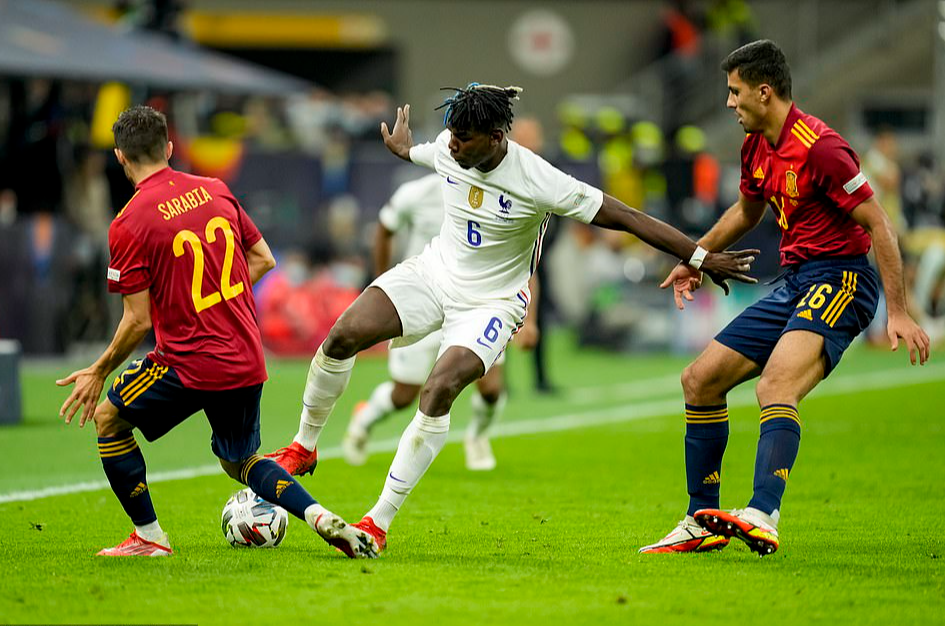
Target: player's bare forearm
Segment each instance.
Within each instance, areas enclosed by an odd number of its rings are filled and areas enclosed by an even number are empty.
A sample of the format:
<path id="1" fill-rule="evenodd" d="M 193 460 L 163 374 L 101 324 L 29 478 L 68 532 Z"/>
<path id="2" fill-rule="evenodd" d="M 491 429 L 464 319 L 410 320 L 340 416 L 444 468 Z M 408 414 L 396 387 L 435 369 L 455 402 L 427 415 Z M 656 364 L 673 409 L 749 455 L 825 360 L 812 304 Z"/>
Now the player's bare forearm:
<path id="1" fill-rule="evenodd" d="M 699 241 L 699 245 L 713 252 L 724 250 L 738 241 L 748 232 L 755 228 L 764 216 L 765 206 L 764 202 L 752 202 L 740 194 L 739 199 L 730 207 L 725 212 L 717 222 Z"/>
<path id="2" fill-rule="evenodd" d="M 389 269 L 392 255 L 392 245 L 393 233 L 382 224 L 379 223 L 377 227 L 373 254 L 375 277 L 381 275 Z"/>
<path id="3" fill-rule="evenodd" d="M 874 197 L 854 209 L 850 216 L 870 233 L 877 264 L 882 281 L 889 315 L 903 314 L 907 312 L 903 275 L 902 262 L 899 250 L 898 239 L 894 227 L 885 212 Z"/>
<path id="4" fill-rule="evenodd" d="M 699 248 L 696 243 L 676 228 L 668 224 L 629 207 L 605 193 L 602 206 L 591 223 L 605 228 L 625 231 L 636 236 L 653 247 L 673 255 L 686 263 L 697 263 L 694 254 Z M 754 283 L 758 280 L 748 275 L 751 265 L 759 251 L 753 250 L 708 252 L 700 250 L 702 257 L 697 265 L 717 284 L 728 294 L 729 288 L 725 281 L 731 279 L 747 283 Z"/>
<path id="5" fill-rule="evenodd" d="M 124 312 L 111 343 L 95 363 L 84 369 L 76 371 L 64 378 L 56 381 L 59 386 L 75 385 L 60 409 L 60 416 L 64 417 L 66 423 L 70 423 L 75 414 L 81 409 L 80 428 L 93 416 L 94 410 L 102 391 L 106 377 L 128 358 L 132 352 L 140 343 L 151 328 L 149 291 L 145 291 L 123 296 Z"/>
<path id="6" fill-rule="evenodd" d="M 591 224 L 611 230 L 621 230 L 634 235 L 653 247 L 685 261 L 691 258 L 696 249 L 696 243 L 676 228 L 628 206 L 609 195 L 605 194 L 602 206 Z"/>
<path id="7" fill-rule="evenodd" d="M 149 292 L 145 291 L 123 297 L 124 311 L 111 343 L 91 367 L 104 378 L 110 374 L 127 359 L 143 340 L 151 328 L 150 309 L 150 302 L 142 303 L 141 298 L 142 292 L 149 300 Z"/>
<path id="8" fill-rule="evenodd" d="M 276 267 L 276 261 L 268 245 L 264 239 L 261 239 L 249 249 L 246 256 L 251 283 L 255 284 L 267 273 Z"/>

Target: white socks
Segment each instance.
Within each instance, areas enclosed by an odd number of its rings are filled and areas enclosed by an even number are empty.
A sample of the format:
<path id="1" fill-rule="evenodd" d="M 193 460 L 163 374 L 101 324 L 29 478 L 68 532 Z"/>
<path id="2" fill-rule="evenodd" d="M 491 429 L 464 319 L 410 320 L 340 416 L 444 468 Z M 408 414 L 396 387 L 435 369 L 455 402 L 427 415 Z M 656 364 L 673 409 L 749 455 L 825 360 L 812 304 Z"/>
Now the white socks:
<path id="1" fill-rule="evenodd" d="M 311 528 L 317 532 L 316 522 L 319 516 L 329 511 L 317 502 L 308 506 L 304 511 L 304 517 L 306 522 Z"/>
<path id="2" fill-rule="evenodd" d="M 482 436 L 496 418 L 503 410 L 507 400 L 507 394 L 503 391 L 495 404 L 488 404 L 478 390 L 474 389 L 471 397 L 472 417 L 467 432 L 468 437 L 477 437 Z"/>
<path id="3" fill-rule="evenodd" d="M 314 450 L 320 434 L 338 398 L 347 386 L 356 357 L 340 360 L 326 357 L 320 345 L 310 365 L 303 397 L 303 406 L 300 418 L 300 428 L 294 440 L 308 450 Z"/>
<path id="4" fill-rule="evenodd" d="M 167 536 L 160 526 L 157 520 L 153 522 L 142 526 L 134 525 L 138 536 L 145 540 L 153 543 L 157 543 L 165 547 L 169 547 Z"/>
<path id="5" fill-rule="evenodd" d="M 414 418 L 405 430 L 401 438 L 381 495 L 374 507 L 367 513 L 382 530 L 387 531 L 400 507 L 446 443 L 450 422 L 450 414 L 431 418 L 418 410 Z"/>
<path id="6" fill-rule="evenodd" d="M 355 420 L 355 424 L 366 432 L 370 430 L 374 424 L 382 420 L 394 412 L 395 408 L 392 399 L 392 393 L 396 383 L 390 381 L 386 381 L 375 388 L 365 405 L 356 413 Z"/>

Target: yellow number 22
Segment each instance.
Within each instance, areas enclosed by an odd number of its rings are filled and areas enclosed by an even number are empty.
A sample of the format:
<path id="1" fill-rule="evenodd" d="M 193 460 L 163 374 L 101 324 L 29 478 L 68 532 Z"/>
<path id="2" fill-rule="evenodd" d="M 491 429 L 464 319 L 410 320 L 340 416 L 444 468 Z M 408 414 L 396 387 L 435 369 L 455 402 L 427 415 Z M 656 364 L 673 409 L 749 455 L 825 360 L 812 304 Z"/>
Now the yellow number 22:
<path id="1" fill-rule="evenodd" d="M 211 219 L 207 224 L 205 230 L 205 236 L 208 244 L 216 243 L 216 230 L 223 230 L 226 247 L 220 282 L 222 294 L 217 290 L 204 297 L 202 287 L 204 272 L 204 258 L 203 245 L 197 234 L 189 230 L 182 230 L 177 233 L 173 242 L 173 250 L 175 257 L 180 257 L 185 254 L 184 243 L 189 243 L 192 249 L 194 258 L 194 264 L 192 284 L 192 297 L 197 314 L 218 303 L 223 299 L 229 300 L 243 293 L 244 285 L 242 281 L 232 286 L 230 282 L 235 246 L 234 234 L 228 221 L 220 215 Z"/>

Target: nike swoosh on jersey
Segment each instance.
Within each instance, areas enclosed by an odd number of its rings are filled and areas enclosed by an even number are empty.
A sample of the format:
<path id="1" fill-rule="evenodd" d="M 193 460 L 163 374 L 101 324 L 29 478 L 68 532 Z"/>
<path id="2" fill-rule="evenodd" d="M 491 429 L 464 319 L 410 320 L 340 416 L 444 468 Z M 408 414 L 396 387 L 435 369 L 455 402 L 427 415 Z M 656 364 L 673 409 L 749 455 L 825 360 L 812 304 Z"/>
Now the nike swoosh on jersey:
<path id="1" fill-rule="evenodd" d="M 457 185 L 459 184 L 458 181 L 452 180 L 450 176 L 447 176 L 446 179 L 449 184 Z"/>

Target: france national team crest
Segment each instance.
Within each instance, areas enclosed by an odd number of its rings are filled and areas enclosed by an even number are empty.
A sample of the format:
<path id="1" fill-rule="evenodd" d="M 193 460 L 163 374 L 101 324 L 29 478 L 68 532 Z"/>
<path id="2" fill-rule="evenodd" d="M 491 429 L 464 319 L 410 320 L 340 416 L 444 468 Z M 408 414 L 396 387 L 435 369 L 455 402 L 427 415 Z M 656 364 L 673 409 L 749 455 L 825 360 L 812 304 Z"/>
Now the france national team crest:
<path id="1" fill-rule="evenodd" d="M 788 196 L 792 198 L 797 198 L 799 194 L 797 184 L 797 174 L 792 170 L 788 170 L 786 173 L 786 184 L 785 191 Z"/>
<path id="2" fill-rule="evenodd" d="M 500 209 L 500 213 L 505 215 L 509 215 L 512 204 L 512 199 L 505 199 L 504 194 L 500 194 L 499 201 Z"/>
<path id="3" fill-rule="evenodd" d="M 468 196 L 468 201 L 471 208 L 476 209 L 481 207 L 483 201 L 484 195 L 484 191 L 480 188 L 476 186 L 471 186 Z"/>

